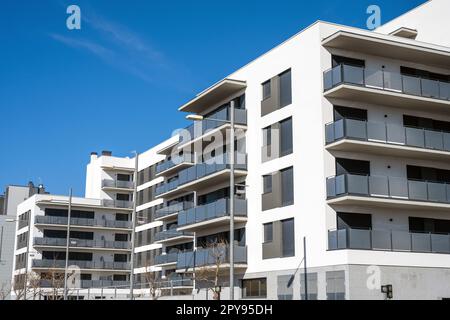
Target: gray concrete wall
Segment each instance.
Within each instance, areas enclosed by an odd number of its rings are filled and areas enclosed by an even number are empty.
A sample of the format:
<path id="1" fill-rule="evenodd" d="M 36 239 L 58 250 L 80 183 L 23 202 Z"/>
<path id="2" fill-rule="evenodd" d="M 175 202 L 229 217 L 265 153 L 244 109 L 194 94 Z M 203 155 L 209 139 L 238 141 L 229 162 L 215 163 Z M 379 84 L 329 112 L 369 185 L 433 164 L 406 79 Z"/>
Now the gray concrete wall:
<path id="1" fill-rule="evenodd" d="M 14 249 L 15 231 L 16 223 L 6 222 L 6 219 L 14 219 L 16 216 L 10 216 L 2 215 L 0 218 L 0 249 L 1 253 L 0 260 L 0 291 L 9 290 L 12 282 L 12 270 L 14 255 Z"/>

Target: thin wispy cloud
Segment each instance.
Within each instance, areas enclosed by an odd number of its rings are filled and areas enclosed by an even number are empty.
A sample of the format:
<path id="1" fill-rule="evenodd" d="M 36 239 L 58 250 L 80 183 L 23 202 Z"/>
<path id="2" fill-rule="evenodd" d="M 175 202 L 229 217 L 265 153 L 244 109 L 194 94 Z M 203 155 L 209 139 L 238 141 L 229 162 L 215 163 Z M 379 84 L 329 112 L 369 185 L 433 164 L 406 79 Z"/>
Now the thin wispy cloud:
<path id="1" fill-rule="evenodd" d="M 77 39 L 57 34 L 50 34 L 50 37 L 57 41 L 62 43 L 70 47 L 75 48 L 84 49 L 94 54 L 103 59 L 110 59 L 114 56 L 114 52 L 96 43 L 83 39 Z"/>
<path id="2" fill-rule="evenodd" d="M 136 77 L 148 83 L 157 83 L 166 82 L 177 89 L 184 92 L 190 90 L 185 87 L 191 81 L 180 81 L 175 84 L 174 79 L 180 80 L 184 67 L 177 65 L 168 59 L 164 53 L 143 36 L 118 23 L 114 22 L 96 14 L 92 9 L 82 11 L 82 30 L 63 34 L 50 34 L 51 38 L 69 47 L 86 51 L 94 55 L 105 63 L 113 67 Z M 186 75 L 188 70 L 184 70 Z M 87 33 L 89 37 L 85 36 Z"/>

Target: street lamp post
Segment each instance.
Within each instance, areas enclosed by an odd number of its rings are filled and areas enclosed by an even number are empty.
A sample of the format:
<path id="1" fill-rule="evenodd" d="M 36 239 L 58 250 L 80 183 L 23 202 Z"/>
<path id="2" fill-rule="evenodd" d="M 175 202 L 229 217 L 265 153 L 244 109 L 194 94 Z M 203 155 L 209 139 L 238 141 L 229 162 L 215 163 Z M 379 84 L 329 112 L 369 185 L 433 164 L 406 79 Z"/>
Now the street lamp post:
<path id="1" fill-rule="evenodd" d="M 234 301 L 234 233 L 234 204 L 235 170 L 235 102 L 233 99 L 230 103 L 230 120 L 210 119 L 219 122 L 229 123 L 231 128 L 230 137 L 230 179 L 230 213 L 229 238 L 230 242 L 229 246 L 229 255 L 230 273 L 229 271 L 230 290 L 229 299 Z M 198 115 L 188 115 L 185 119 L 197 121 L 205 120 L 204 116 Z"/>
<path id="2" fill-rule="evenodd" d="M 234 166 L 235 156 L 235 151 L 234 153 L 235 145 L 235 134 L 234 130 L 235 116 L 234 117 L 235 109 L 235 102 L 233 99 L 230 104 L 230 120 L 231 124 L 230 143 L 230 202 L 230 255 L 229 259 L 230 267 L 230 300 L 234 300 L 234 189 L 235 177 L 234 172 L 235 164 Z"/>
<path id="3" fill-rule="evenodd" d="M 134 261 L 135 241 L 136 219 L 137 197 L 137 188 L 138 180 L 137 182 L 138 172 L 138 153 L 134 151 L 135 155 L 135 159 L 134 178 L 133 202 L 132 223 L 131 246 L 130 269 L 131 267 L 130 274 L 130 300 L 134 300 Z"/>
<path id="4" fill-rule="evenodd" d="M 66 242 L 65 261 L 64 282 L 64 300 L 67 300 L 68 296 L 68 272 L 69 256 L 70 236 L 70 227 L 71 217 L 72 197 L 72 187 L 69 192 L 68 213 L 67 225 L 66 234 Z"/>

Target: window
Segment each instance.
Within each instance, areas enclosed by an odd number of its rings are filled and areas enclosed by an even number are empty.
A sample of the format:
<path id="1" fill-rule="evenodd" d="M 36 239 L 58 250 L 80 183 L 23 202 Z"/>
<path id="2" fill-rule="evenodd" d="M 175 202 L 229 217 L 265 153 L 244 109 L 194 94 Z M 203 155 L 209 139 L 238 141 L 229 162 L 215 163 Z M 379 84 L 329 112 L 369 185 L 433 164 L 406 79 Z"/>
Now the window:
<path id="1" fill-rule="evenodd" d="M 114 262 L 127 262 L 127 254 L 114 254 Z"/>
<path id="2" fill-rule="evenodd" d="M 80 276 L 80 280 L 92 280 L 92 275 L 90 274 L 81 274 Z"/>
<path id="3" fill-rule="evenodd" d="M 336 158 L 336 175 L 350 174 L 359 175 L 366 175 L 366 176 L 370 175 L 370 162 L 368 161 L 357 160 L 341 158 Z"/>
<path id="4" fill-rule="evenodd" d="M 326 284 L 327 300 L 345 300 L 345 271 L 329 271 L 331 272 L 326 272 Z"/>
<path id="5" fill-rule="evenodd" d="M 365 61 L 363 60 L 346 57 L 334 55 L 332 55 L 332 64 L 333 68 L 339 65 L 344 64 L 360 67 L 365 67 Z"/>
<path id="6" fill-rule="evenodd" d="M 258 279 L 248 279 L 242 280 L 242 290 L 243 288 L 242 297 L 245 298 L 266 298 L 267 294 L 267 287 L 266 278 L 260 278 Z"/>
<path id="7" fill-rule="evenodd" d="M 335 105 L 337 106 L 334 106 L 334 121 L 337 121 L 343 119 L 351 119 L 363 121 L 367 121 L 368 118 L 367 111 L 368 110 L 349 107 L 339 106 Z"/>
<path id="8" fill-rule="evenodd" d="M 115 241 L 120 241 L 124 242 L 128 241 L 128 234 L 115 234 Z"/>
<path id="9" fill-rule="evenodd" d="M 130 195 L 128 194 L 116 194 L 116 200 L 121 201 L 130 201 Z"/>
<path id="10" fill-rule="evenodd" d="M 282 202 L 282 206 L 286 206 L 294 204 L 294 200 L 293 171 L 293 167 L 292 167 L 282 170 L 281 171 L 281 182 Z"/>
<path id="11" fill-rule="evenodd" d="M 281 156 L 284 156 L 289 154 L 292 153 L 293 149 L 293 140 L 292 121 L 292 117 L 287 119 L 280 122 L 281 131 L 280 152 Z"/>
<path id="12" fill-rule="evenodd" d="M 114 274 L 113 277 L 113 281 L 125 281 L 127 280 L 127 276 L 125 275 Z"/>
<path id="13" fill-rule="evenodd" d="M 291 70 L 289 70 L 279 75 L 280 81 L 280 108 L 282 108 L 292 103 L 292 96 L 291 75 Z"/>
<path id="14" fill-rule="evenodd" d="M 283 276 L 278 276 L 277 280 L 278 284 L 277 289 L 278 300 L 292 300 L 293 298 L 293 284 L 292 277 L 295 275 L 281 275 Z"/>
<path id="15" fill-rule="evenodd" d="M 294 220 L 293 218 L 291 219 L 283 220 L 281 221 L 282 225 L 282 256 L 285 257 L 290 257 L 295 255 L 295 246 L 294 225 Z"/>
<path id="16" fill-rule="evenodd" d="M 266 146 L 270 146 L 272 143 L 271 126 L 270 126 L 263 129 L 263 145 Z"/>
<path id="17" fill-rule="evenodd" d="M 264 243 L 272 242 L 273 240 L 273 223 L 267 223 L 263 225 L 264 229 Z"/>
<path id="18" fill-rule="evenodd" d="M 118 213 L 117 212 L 115 216 L 116 220 L 117 221 L 128 221 L 128 214 Z"/>
<path id="19" fill-rule="evenodd" d="M 307 273 L 306 277 L 307 283 L 307 296 L 308 300 L 317 300 L 318 292 L 318 283 L 317 273 Z M 301 274 L 300 275 L 300 284 L 301 296 L 301 300 L 305 300 L 306 297 L 305 292 L 305 274 L 303 273 Z"/>
<path id="20" fill-rule="evenodd" d="M 338 230 L 350 228 L 351 229 L 361 229 L 368 230 L 372 228 L 372 216 L 369 214 L 350 213 L 342 212 L 337 212 L 337 228 Z"/>
<path id="21" fill-rule="evenodd" d="M 263 192 L 264 194 L 271 193 L 272 191 L 272 174 L 263 176 Z"/>
<path id="22" fill-rule="evenodd" d="M 117 180 L 120 181 L 127 181 L 127 182 L 131 181 L 131 176 L 127 174 L 117 174 Z"/>
<path id="23" fill-rule="evenodd" d="M 269 80 L 265 82 L 262 85 L 263 96 L 263 100 L 267 99 L 271 97 L 271 81 Z"/>

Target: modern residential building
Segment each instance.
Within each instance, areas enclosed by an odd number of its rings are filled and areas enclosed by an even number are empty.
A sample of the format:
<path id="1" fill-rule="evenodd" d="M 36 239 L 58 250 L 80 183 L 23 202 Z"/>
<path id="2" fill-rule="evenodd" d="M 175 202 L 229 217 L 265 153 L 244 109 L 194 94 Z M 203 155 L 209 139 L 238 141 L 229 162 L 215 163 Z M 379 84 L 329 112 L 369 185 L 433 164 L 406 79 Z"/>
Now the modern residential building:
<path id="1" fill-rule="evenodd" d="M 14 282 L 16 289 L 13 294 L 27 293 L 27 299 L 53 299 L 63 294 L 64 284 L 64 276 L 67 261 L 69 278 L 67 293 L 73 299 L 107 299 L 112 298 L 125 299 L 129 293 L 130 266 L 133 200 L 135 167 L 133 159 L 113 157 L 111 152 L 102 152 L 102 156 L 92 153 L 86 176 L 86 193 L 84 198 L 46 194 L 36 194 L 20 204 L 17 210 L 17 231 L 15 243 Z M 69 211 L 70 204 L 70 221 L 68 217 Z"/>
<path id="2" fill-rule="evenodd" d="M 450 38 L 447 14 L 450 10 L 450 1 L 432 0 L 373 31 L 365 30 L 319 21 L 202 92 L 178 109 L 202 119 L 140 158 L 138 186 L 138 214 L 142 222 L 137 229 L 136 272 L 138 279 L 153 277 L 167 281 L 161 290 L 163 296 L 191 295 L 196 299 L 212 298 L 201 288 L 221 286 L 222 299 L 227 299 L 230 287 L 228 276 L 230 244 L 234 246 L 234 291 L 236 299 L 387 299 L 380 286 L 392 285 L 394 299 L 440 299 L 450 297 L 450 113 Z M 242 161 L 236 159 L 234 193 L 230 193 L 230 139 L 224 138 L 229 131 L 232 107 L 238 135 L 236 150 Z M 224 273 L 214 285 L 202 283 L 198 269 L 216 268 L 215 245 L 224 242 L 220 264 Z M 231 199 L 234 199 L 234 243 L 229 240 Z M 304 250 L 307 255 L 307 276 L 304 275 Z"/>
<path id="3" fill-rule="evenodd" d="M 393 299 L 450 299 L 450 38 L 447 14 L 450 10 L 450 1 L 432 0 L 372 31 L 319 21 L 205 90 L 178 109 L 197 121 L 184 130 L 175 130 L 172 137 L 132 159 L 93 154 L 87 169 L 86 198 L 73 198 L 70 224 L 69 261 L 81 269 L 81 281 L 73 295 L 87 297 L 129 297 L 129 291 L 105 290 L 127 284 L 133 275 L 136 298 L 185 299 L 212 299 L 212 288 L 226 300 L 233 289 L 235 299 L 388 299 L 381 287 L 391 285 Z M 43 274 L 64 271 L 67 228 L 68 197 L 36 195 L 19 205 L 14 274 L 19 284 L 28 270 Z M 131 262 L 131 211 L 136 204 L 135 251 Z M 230 260 L 234 260 L 234 278 L 230 284 Z M 137 162 L 137 179 L 132 178 Z M 131 195 L 136 185 L 136 199 Z"/>
<path id="4" fill-rule="evenodd" d="M 0 205 L 2 214 L 0 214 L 0 299 L 9 299 L 12 286 L 12 272 L 14 257 L 15 225 L 14 221 L 15 221 L 17 214 L 17 206 L 32 195 L 40 193 L 41 194 L 45 193 L 45 189 L 42 185 L 35 187 L 33 183 L 29 182 L 27 186 L 20 186 L 10 185 L 6 187 L 5 194 L 1 198 Z"/>

